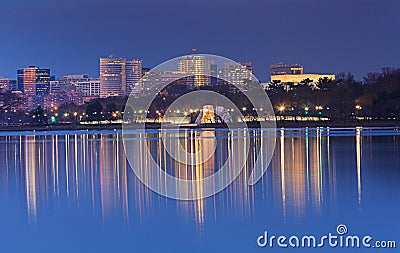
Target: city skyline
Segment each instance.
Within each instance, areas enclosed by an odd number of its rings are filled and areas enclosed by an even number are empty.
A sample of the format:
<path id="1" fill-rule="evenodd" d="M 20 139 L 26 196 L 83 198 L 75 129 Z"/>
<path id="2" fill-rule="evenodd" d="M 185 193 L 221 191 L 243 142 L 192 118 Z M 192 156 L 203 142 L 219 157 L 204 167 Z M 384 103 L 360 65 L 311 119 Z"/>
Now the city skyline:
<path id="1" fill-rule="evenodd" d="M 396 25 L 400 22 L 398 14 L 400 7 L 394 0 L 374 1 L 319 1 L 309 0 L 292 2 L 288 0 L 276 2 L 249 1 L 244 4 L 237 1 L 220 1 L 207 4 L 177 0 L 166 3 L 156 0 L 142 2 L 121 0 L 110 3 L 89 0 L 55 3 L 47 0 L 33 1 L 1 1 L 3 13 L 0 19 L 0 27 L 3 36 L 0 42 L 0 76 L 13 77 L 16 69 L 31 65 L 51 68 L 56 76 L 63 76 L 72 73 L 80 73 L 83 68 L 91 77 L 98 73 L 98 65 L 92 61 L 100 56 L 114 55 L 121 57 L 145 59 L 144 66 L 155 66 L 165 60 L 190 53 L 191 47 L 197 47 L 199 52 L 225 56 L 237 61 L 253 61 L 256 76 L 264 82 L 267 77 L 269 63 L 277 62 L 300 62 L 316 72 L 352 72 L 358 79 L 369 72 L 378 71 L 383 67 L 398 67 L 400 35 Z M 46 15 L 37 15 L 45 11 Z M 19 18 L 13 18 L 17 13 Z"/>
<path id="2" fill-rule="evenodd" d="M 97 62 L 98 72 L 94 74 L 89 74 L 89 71 L 82 70 L 77 72 L 67 72 L 63 75 L 55 75 L 53 68 L 49 67 L 42 68 L 42 66 L 34 65 L 26 65 L 15 70 L 15 75 L 10 77 L 0 74 L 0 79 L 3 80 L 16 81 L 19 79 L 20 71 L 24 69 L 37 68 L 45 70 L 51 70 L 53 74 L 48 76 L 51 78 L 61 78 L 69 76 L 82 75 L 86 75 L 91 78 L 101 78 L 101 61 L 106 59 L 117 60 L 115 59 L 124 60 L 124 69 L 131 69 L 129 74 L 125 73 L 127 80 L 125 86 L 126 91 L 130 90 L 132 85 L 139 81 L 141 76 L 146 73 L 146 70 L 150 70 L 157 66 L 148 66 L 143 64 L 143 59 L 137 58 L 130 58 L 123 56 L 117 56 L 111 55 L 107 57 L 99 57 Z M 298 66 L 300 72 L 293 72 L 292 74 L 297 75 L 304 74 L 304 68 L 304 64 L 285 62 L 281 61 L 269 64 L 266 70 L 264 78 L 259 78 L 254 72 L 254 67 L 252 61 L 240 61 L 238 62 L 244 66 L 248 65 L 249 71 L 257 76 L 261 82 L 270 82 L 274 80 L 271 76 L 276 76 L 280 74 L 276 73 L 272 73 L 272 68 L 280 65 L 281 64 L 289 66 Z M 342 73 L 353 73 L 349 71 L 339 72 L 337 73 L 329 70 L 323 73 L 322 72 L 311 70 L 313 71 L 305 71 L 305 72 L 312 73 L 315 75 L 325 75 L 325 73 L 332 73 L 328 75 L 334 75 Z M 192 52 L 197 49 L 193 47 L 191 54 L 179 56 L 182 57 L 193 57 L 197 55 L 203 55 Z M 381 69 L 371 72 L 366 73 L 362 76 L 356 79 L 362 80 L 362 78 L 369 73 L 378 72 L 387 66 L 382 66 Z M 177 71 L 181 71 L 182 66 L 177 66 Z M 390 69 L 396 69 L 396 67 L 387 67 Z M 193 75 L 197 75 L 196 72 L 191 71 Z M 281 73 L 285 75 L 290 74 L 289 72 L 285 73 Z M 220 70 L 218 74 L 223 74 Z M 20 87 L 15 87 L 20 91 Z"/>
<path id="3" fill-rule="evenodd" d="M 52 91 L 59 91 L 60 79 L 62 84 L 67 81 L 77 88 L 80 84 L 93 85 L 94 80 L 101 82 L 95 85 L 103 86 L 103 89 L 112 89 L 99 92 L 100 97 L 119 96 L 123 96 L 132 92 L 138 92 L 133 88 L 147 72 L 151 68 L 143 67 L 142 63 L 142 59 L 128 59 L 125 57 L 99 57 L 99 73 L 95 76 L 90 76 L 84 71 L 77 73 L 72 73 L 62 76 L 51 75 L 49 67 L 46 69 L 31 65 L 31 66 L 18 69 L 16 78 L 5 77 L 0 75 L 0 86 L 13 91 L 21 91 L 27 94 L 41 94 L 46 95 Z M 215 63 L 206 59 L 206 55 L 196 53 L 197 49 L 193 47 L 192 54 L 188 55 L 182 56 L 177 65 L 175 72 L 185 73 L 189 73 L 202 80 L 194 80 L 195 86 L 209 85 L 213 83 L 208 77 L 212 74 L 221 78 L 228 80 L 234 84 L 242 83 L 245 80 L 251 80 L 254 73 L 254 69 L 251 61 L 245 62 L 237 62 L 241 65 L 240 69 L 226 61 L 222 67 L 218 68 Z M 298 64 L 278 62 L 270 65 L 269 82 L 273 82 L 279 80 L 283 82 L 293 82 L 298 83 L 302 80 L 312 77 L 310 82 L 316 82 L 321 78 L 335 79 L 335 74 L 323 74 L 321 73 L 305 74 L 303 65 Z M 296 81 L 291 81 L 290 75 L 296 76 Z M 88 87 L 82 88 L 81 86 L 80 90 L 93 89 Z M 28 85 L 35 86 L 28 91 Z M 83 92 L 88 94 L 93 92 L 92 91 L 87 91 Z M 204 75 L 207 77 L 200 77 Z"/>

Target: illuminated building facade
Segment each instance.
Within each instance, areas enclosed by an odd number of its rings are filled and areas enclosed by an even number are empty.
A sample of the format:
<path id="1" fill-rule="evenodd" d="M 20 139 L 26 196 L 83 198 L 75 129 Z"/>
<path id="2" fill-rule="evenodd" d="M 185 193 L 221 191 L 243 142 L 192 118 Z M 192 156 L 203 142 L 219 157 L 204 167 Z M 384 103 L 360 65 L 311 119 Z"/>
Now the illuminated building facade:
<path id="1" fill-rule="evenodd" d="M 60 81 L 56 81 L 57 80 L 53 81 L 50 81 L 50 87 L 49 89 L 50 93 L 53 92 L 60 92 L 61 88 Z"/>
<path id="2" fill-rule="evenodd" d="M 297 75 L 271 75 L 271 82 L 278 81 L 284 83 L 300 83 L 306 80 L 310 82 L 317 82 L 321 79 L 335 80 L 335 75 L 331 74 L 299 74 Z"/>
<path id="3" fill-rule="evenodd" d="M 272 64 L 270 67 L 270 82 L 295 83 L 304 83 L 302 82 L 315 83 L 322 79 L 335 80 L 335 75 L 331 74 L 310 74 L 304 73 L 304 69 L 302 65 L 296 64 L 287 64 L 280 62 L 277 64 Z"/>
<path id="4" fill-rule="evenodd" d="M 247 70 L 252 74 L 254 74 L 254 68 L 252 66 L 252 62 L 250 61 L 248 62 L 239 62 L 239 64 L 245 67 L 246 67 Z"/>
<path id="5" fill-rule="evenodd" d="M 124 96 L 126 93 L 126 58 L 100 58 L 100 97 L 104 98 L 108 97 L 119 96 Z"/>
<path id="6" fill-rule="evenodd" d="M 210 77 L 211 85 L 214 85 L 218 83 L 218 65 L 214 63 L 210 63 Z"/>
<path id="7" fill-rule="evenodd" d="M 17 80 L 18 86 L 18 90 L 22 91 L 26 94 L 35 96 L 36 95 L 42 96 L 46 95 L 49 91 L 50 87 L 50 69 L 41 69 L 34 66 L 30 66 L 30 67 L 18 70 L 17 72 L 18 82 Z"/>
<path id="8" fill-rule="evenodd" d="M 81 92 L 83 97 L 95 97 L 100 95 L 100 79 L 98 78 L 89 78 L 86 80 L 81 80 L 74 83 L 75 91 L 77 92 Z"/>
<path id="9" fill-rule="evenodd" d="M 54 81 L 50 81 L 50 91 L 52 92 L 56 91 L 65 92 L 69 92 L 76 91 L 76 84 L 79 82 L 84 82 L 89 80 L 89 76 L 86 74 L 70 74 L 72 75 L 67 75 Z"/>
<path id="10" fill-rule="evenodd" d="M 219 69 L 218 78 L 223 79 L 234 85 L 237 85 L 244 84 L 246 80 L 250 80 L 250 82 L 253 78 L 252 73 L 251 63 L 247 62 L 248 63 L 238 65 L 237 63 L 231 62 L 225 62 L 224 65 L 224 69 L 220 70 Z"/>
<path id="11" fill-rule="evenodd" d="M 43 103 L 45 109 L 52 110 L 57 107 L 59 107 L 64 104 L 68 104 L 72 103 L 76 105 L 81 105 L 84 103 L 84 99 L 81 92 L 69 91 L 71 92 L 51 92 L 44 98 Z"/>
<path id="12" fill-rule="evenodd" d="M 200 86 L 209 85 L 210 83 L 210 63 L 206 58 L 205 56 L 192 54 L 194 55 L 185 56 L 180 59 L 178 63 L 178 69 L 180 72 L 184 72 L 192 76 L 193 76 L 193 85 L 196 86 Z"/>
<path id="13" fill-rule="evenodd" d="M 302 65 L 296 64 L 287 64 L 282 62 L 278 62 L 280 63 L 270 65 L 270 74 L 271 76 L 276 75 L 293 75 L 304 74 L 304 69 Z"/>
<path id="14" fill-rule="evenodd" d="M 4 89 L 14 91 L 18 90 L 17 89 L 17 81 L 12 79 L 0 77 L 0 89 Z"/>
<path id="15" fill-rule="evenodd" d="M 133 59 L 135 60 L 130 60 L 126 62 L 126 94 L 128 95 L 132 93 L 130 92 L 136 92 L 136 93 L 140 91 L 140 87 L 135 87 L 137 83 L 138 83 L 142 76 L 142 60 L 138 59 Z"/>

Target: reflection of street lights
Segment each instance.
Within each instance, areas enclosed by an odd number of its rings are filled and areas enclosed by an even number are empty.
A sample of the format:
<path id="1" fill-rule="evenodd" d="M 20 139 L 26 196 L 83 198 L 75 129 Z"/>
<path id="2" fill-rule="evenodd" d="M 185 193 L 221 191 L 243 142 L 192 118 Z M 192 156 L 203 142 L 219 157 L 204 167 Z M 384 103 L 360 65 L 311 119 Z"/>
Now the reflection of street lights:
<path id="1" fill-rule="evenodd" d="M 74 118 L 74 126 L 76 124 L 77 120 L 77 118 L 78 112 L 74 112 L 73 114 Z"/>
<path id="2" fill-rule="evenodd" d="M 322 113 L 323 107 L 321 105 L 317 105 L 315 108 L 317 112 L 318 110 L 318 115 L 322 115 Z"/>
<path id="3" fill-rule="evenodd" d="M 309 107 L 305 107 L 304 109 L 305 111 L 305 115 L 308 115 L 309 113 Z"/>
<path id="4" fill-rule="evenodd" d="M 359 116 L 359 112 L 362 110 L 362 106 L 358 104 L 355 106 L 356 111 L 355 115 L 356 113 L 356 119 L 359 119 L 357 117 Z"/>

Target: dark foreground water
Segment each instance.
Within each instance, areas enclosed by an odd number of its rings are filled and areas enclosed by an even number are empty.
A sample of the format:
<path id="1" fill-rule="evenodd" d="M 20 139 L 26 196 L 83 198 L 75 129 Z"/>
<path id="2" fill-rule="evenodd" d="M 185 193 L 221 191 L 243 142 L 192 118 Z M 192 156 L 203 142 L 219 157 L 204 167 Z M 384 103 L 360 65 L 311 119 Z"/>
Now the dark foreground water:
<path id="1" fill-rule="evenodd" d="M 310 129 L 277 129 L 276 148 L 265 176 L 254 186 L 247 186 L 248 173 L 244 171 L 228 188 L 207 199 L 192 201 L 179 201 L 165 198 L 151 191 L 137 179 L 126 160 L 121 132 L 114 131 L 95 132 L 3 133 L 0 137 L 0 252 L 170 252 L 281 252 L 363 252 L 367 250 L 345 247 L 309 249 L 305 248 L 281 249 L 277 246 L 261 248 L 257 245 L 257 238 L 266 231 L 271 235 L 299 236 L 312 235 L 319 238 L 330 233 L 337 235 L 337 225 L 342 224 L 348 228 L 347 235 L 370 236 L 374 238 L 370 243 L 374 244 L 376 240 L 400 242 L 400 145 L 400 132 L 396 129 Z M 190 169 L 195 175 L 206 176 L 216 170 L 231 152 L 240 159 L 240 145 L 256 146 L 262 135 L 260 131 L 250 131 L 243 135 L 232 134 L 225 130 L 204 130 L 207 136 L 213 136 L 217 147 L 215 155 L 198 171 Z M 177 165 L 167 161 L 163 148 L 159 143 L 161 134 L 155 130 L 137 136 L 138 148 L 142 142 L 150 143 L 152 156 L 171 174 L 182 169 Z M 237 139 L 235 152 L 223 146 L 230 142 L 233 135 Z M 369 249 L 370 252 L 398 252 L 400 245 L 395 249 Z M 146 156 L 138 157 L 138 162 L 146 169 Z M 184 129 L 176 134 L 186 136 Z M 240 142 L 250 136 L 251 142 Z M 249 164 L 253 160 L 250 153 Z"/>

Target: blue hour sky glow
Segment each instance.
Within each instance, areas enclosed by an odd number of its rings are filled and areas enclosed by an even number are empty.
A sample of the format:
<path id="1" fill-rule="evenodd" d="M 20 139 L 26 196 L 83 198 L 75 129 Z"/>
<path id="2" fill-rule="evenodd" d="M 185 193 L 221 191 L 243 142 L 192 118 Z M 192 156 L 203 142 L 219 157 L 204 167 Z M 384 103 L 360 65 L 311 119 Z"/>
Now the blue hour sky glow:
<path id="1" fill-rule="evenodd" d="M 359 0 L 351 1 L 303 0 L 263 1 L 259 0 L 241 1 L 237 0 L 229 1 L 185 1 L 181 0 L 163 1 L 158 0 L 142 1 L 132 1 L 122 0 L 112 1 L 76 0 L 59 2 L 47 0 L 29 1 L 0 0 L 0 32 L 0 76 L 15 78 L 17 69 L 31 65 L 52 69 L 52 74 L 60 76 L 72 73 L 87 73 L 92 76 L 98 76 L 99 57 L 111 55 L 143 59 L 143 65 L 152 67 L 168 59 L 190 53 L 191 48 L 196 47 L 199 53 L 207 53 L 221 55 L 237 61 L 252 61 L 255 69 L 255 73 L 261 81 L 267 79 L 269 64 L 281 61 L 304 64 L 306 72 L 330 72 L 334 73 L 351 71 L 359 79 L 367 72 L 378 71 L 383 67 L 398 67 L 400 56 L 400 30 L 398 26 L 400 22 L 400 2 L 392 0 Z"/>

